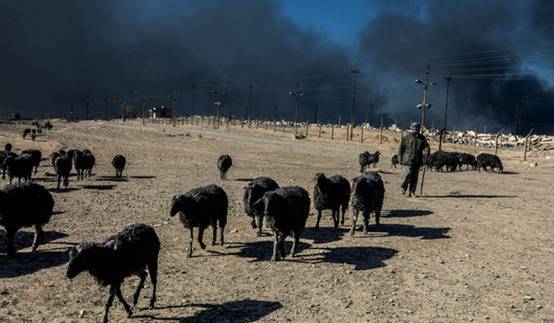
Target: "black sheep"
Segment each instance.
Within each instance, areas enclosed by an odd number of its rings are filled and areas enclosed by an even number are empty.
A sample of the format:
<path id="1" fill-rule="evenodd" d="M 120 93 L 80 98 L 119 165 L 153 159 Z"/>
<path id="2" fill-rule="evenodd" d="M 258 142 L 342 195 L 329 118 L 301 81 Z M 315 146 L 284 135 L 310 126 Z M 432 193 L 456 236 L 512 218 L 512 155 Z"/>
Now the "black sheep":
<path id="1" fill-rule="evenodd" d="M 383 182 L 379 174 L 375 172 L 367 172 L 353 179 L 352 192 L 352 209 L 353 213 L 352 222 L 352 226 L 350 231 L 350 235 L 354 236 L 358 214 L 361 211 L 363 215 L 363 234 L 367 235 L 367 230 L 370 212 L 374 212 L 375 216 L 376 226 L 379 227 L 380 215 L 383 204 L 385 190 Z"/>
<path id="2" fill-rule="evenodd" d="M 19 156 L 8 155 L 4 161 L 4 163 L 7 171 L 10 185 L 12 182 L 13 178 L 17 178 L 20 183 L 22 178 L 25 181 L 30 181 L 34 165 L 33 157 L 28 154 L 23 154 Z"/>
<path id="3" fill-rule="evenodd" d="M 4 151 L 7 152 L 11 152 L 13 147 L 12 144 L 8 143 L 6 143 L 4 149 L 5 147 Z"/>
<path id="4" fill-rule="evenodd" d="M 112 166 L 115 168 L 116 172 L 116 177 L 122 177 L 123 171 L 125 167 L 126 163 L 126 158 L 122 155 L 117 155 L 113 158 L 112 162 Z"/>
<path id="5" fill-rule="evenodd" d="M 217 165 L 218 169 L 220 172 L 220 177 L 222 180 L 226 179 L 226 175 L 228 171 L 232 165 L 232 160 L 230 156 L 228 155 L 222 155 L 218 158 Z"/>
<path id="6" fill-rule="evenodd" d="M 454 171 L 458 168 L 459 164 L 459 158 L 457 153 L 454 153 L 442 151 L 436 151 L 429 156 L 427 160 L 427 166 L 432 169 L 436 171 L 443 171 L 444 168 L 448 171 Z"/>
<path id="7" fill-rule="evenodd" d="M 399 163 L 398 156 L 398 154 L 397 156 L 396 154 L 392 156 L 391 161 L 391 168 L 397 169 L 396 168 Z"/>
<path id="8" fill-rule="evenodd" d="M 0 225 L 4 227 L 6 231 L 6 236 L 7 252 L 9 257 L 15 257 L 14 237 L 16 233 L 20 228 L 34 226 L 35 232 L 32 248 L 33 253 L 44 240 L 44 235 L 42 226 L 49 222 L 52 214 L 54 203 L 52 196 L 43 186 L 32 183 L 25 183 L 20 185 L 9 185 L 0 190 Z"/>
<path id="9" fill-rule="evenodd" d="M 100 285 L 110 287 L 103 318 L 104 323 L 108 322 L 108 312 L 116 295 L 124 307 L 129 317 L 133 316 L 130 305 L 124 300 L 121 291 L 121 286 L 125 278 L 135 275 L 139 277 L 140 281 L 133 297 L 133 303 L 135 307 L 147 276 L 146 268 L 148 270 L 152 284 L 152 294 L 149 307 L 153 309 L 156 301 L 156 293 L 158 262 L 158 256 L 160 248 L 160 242 L 155 230 L 151 226 L 143 224 L 134 224 L 127 227 L 117 234 L 109 238 L 100 244 L 82 243 L 71 249 L 66 276 L 71 279 L 75 277 L 80 273 L 86 271 L 93 276 Z"/>
<path id="10" fill-rule="evenodd" d="M 359 155 L 360 172 L 362 173 L 369 167 L 373 164 L 374 167 L 376 167 L 379 160 L 380 153 L 381 152 L 377 151 L 373 154 L 370 154 L 367 150 Z"/>
<path id="11" fill-rule="evenodd" d="M 460 159 L 459 160 L 461 165 L 466 165 L 466 171 L 471 166 L 473 170 L 476 170 L 477 168 L 477 161 L 475 157 L 475 156 L 472 155 L 467 153 L 460 153 L 459 157 Z"/>
<path id="12" fill-rule="evenodd" d="M 244 188 L 245 190 L 243 199 L 244 203 L 245 211 L 252 219 L 251 224 L 253 228 L 258 228 L 257 236 L 262 236 L 263 218 L 263 212 L 259 213 L 254 207 L 254 203 L 263 196 L 266 192 L 275 190 L 280 186 L 272 179 L 268 177 L 259 177 L 248 183 L 248 185 Z"/>
<path id="13" fill-rule="evenodd" d="M 34 173 L 36 174 L 38 171 L 38 167 L 40 166 L 41 158 L 42 160 L 42 155 L 41 151 L 37 150 L 30 149 L 26 150 L 25 150 L 20 154 L 28 154 L 32 156 L 33 161 L 33 165 L 35 169 Z"/>
<path id="14" fill-rule="evenodd" d="M 92 173 L 92 169 L 95 163 L 95 158 L 93 154 L 88 150 L 78 151 L 80 150 L 71 150 L 70 153 L 73 157 L 74 166 L 77 172 L 77 180 L 81 180 L 88 176 L 91 177 Z"/>
<path id="15" fill-rule="evenodd" d="M 25 139 L 27 135 L 31 134 L 31 129 L 29 128 L 25 128 L 23 132 L 23 138 Z"/>
<path id="16" fill-rule="evenodd" d="M 310 208 L 310 198 L 308 193 L 301 187 L 296 186 L 292 187 L 284 187 L 265 193 L 264 196 L 255 203 L 255 207 L 258 212 L 262 212 L 268 219 L 274 234 L 274 246 L 271 261 L 276 261 L 285 257 L 284 242 L 285 238 L 291 234 L 294 238 L 290 253 L 291 258 L 295 256 L 296 250 L 301 234 L 305 228 Z"/>
<path id="17" fill-rule="evenodd" d="M 1 151 L 0 154 L 0 166 L 2 170 L 2 179 L 5 179 L 6 177 L 6 172 L 7 166 L 5 162 L 5 160 L 9 157 L 13 157 L 14 159 L 18 155 L 12 152 L 11 153 L 11 149 L 9 150 Z"/>
<path id="18" fill-rule="evenodd" d="M 52 154 L 52 159 L 54 168 L 57 175 L 57 189 L 60 189 L 60 184 L 63 179 L 63 185 L 67 188 L 69 181 L 69 177 L 73 166 L 72 163 L 72 158 L 64 151 L 60 151 Z"/>
<path id="19" fill-rule="evenodd" d="M 170 215 L 174 216 L 179 213 L 179 218 L 185 228 L 189 229 L 190 233 L 190 237 L 187 256 L 192 257 L 193 227 L 199 227 L 198 242 L 203 250 L 206 246 L 203 242 L 203 235 L 204 231 L 208 226 L 212 226 L 212 245 L 216 245 L 217 225 L 220 229 L 220 244 L 224 245 L 224 229 L 227 221 L 228 205 L 228 197 L 224 190 L 218 186 L 213 184 L 204 187 L 200 187 L 183 194 L 172 197 Z"/>
<path id="20" fill-rule="evenodd" d="M 487 167 L 490 167 L 493 172 L 497 168 L 500 174 L 503 172 L 503 166 L 501 161 L 499 157 L 498 156 L 486 153 L 482 153 L 477 156 L 477 167 L 478 171 L 480 171 L 482 167 L 486 172 L 488 170 Z"/>
<path id="21" fill-rule="evenodd" d="M 323 173 L 317 173 L 315 176 L 315 182 L 313 193 L 313 204 L 318 213 L 315 227 L 316 231 L 318 229 L 323 210 L 331 209 L 333 221 L 335 228 L 338 228 L 339 222 L 344 225 L 345 212 L 347 210 L 350 199 L 350 193 L 351 189 L 348 180 L 342 176 L 337 175 L 327 178 Z M 340 216 L 342 209 L 342 217 Z"/>

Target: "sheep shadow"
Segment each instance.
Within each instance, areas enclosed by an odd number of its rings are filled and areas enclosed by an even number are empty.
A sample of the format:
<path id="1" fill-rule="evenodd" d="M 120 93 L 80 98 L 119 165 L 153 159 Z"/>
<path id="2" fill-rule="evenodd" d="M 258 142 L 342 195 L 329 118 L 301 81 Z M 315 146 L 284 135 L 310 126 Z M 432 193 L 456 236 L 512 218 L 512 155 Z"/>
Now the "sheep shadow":
<path id="1" fill-rule="evenodd" d="M 519 172 L 511 171 L 504 171 L 500 174 L 507 175 L 517 175 L 521 174 Z"/>
<path id="2" fill-rule="evenodd" d="M 103 181 L 120 182 L 126 182 L 128 181 L 127 177 L 106 176 L 100 176 L 102 177 L 96 177 L 96 181 Z"/>
<path id="3" fill-rule="evenodd" d="M 166 321 L 173 321 L 182 323 L 205 322 L 220 322 L 224 323 L 231 322 L 252 322 L 257 321 L 277 310 L 284 307 L 280 302 L 272 301 L 266 301 L 245 299 L 241 300 L 231 301 L 220 304 L 191 304 L 176 306 L 159 307 L 156 309 L 187 307 L 200 307 L 204 309 L 188 317 L 165 317 L 153 315 L 135 315 L 134 318 L 146 318 L 151 320 Z"/>
<path id="4" fill-rule="evenodd" d="M 384 267 L 386 266 L 385 261 L 395 256 L 398 252 L 396 249 L 379 247 L 360 247 L 344 247 L 330 248 L 326 249 L 328 252 L 323 253 L 323 259 L 316 262 L 326 263 L 349 264 L 354 266 L 354 270 L 366 270 Z"/>
<path id="5" fill-rule="evenodd" d="M 378 230 L 388 233 L 388 235 L 393 236 L 415 237 L 419 237 L 426 240 L 441 239 L 446 239 L 450 238 L 447 233 L 450 231 L 450 227 L 438 227 L 434 228 L 428 227 L 416 227 L 412 225 L 400 224 L 381 224 Z"/>
<path id="6" fill-rule="evenodd" d="M 34 235 L 34 231 L 18 231 L 15 236 L 14 243 L 16 250 L 27 248 L 32 246 Z M 38 251 L 43 245 L 52 241 L 64 238 L 68 236 L 67 234 L 55 231 L 44 231 L 44 242 L 39 246 Z M 0 229 L 0 253 L 6 253 L 5 244 L 5 231 Z"/>
<path id="7" fill-rule="evenodd" d="M 28 252 L 26 253 L 18 252 L 14 258 L 8 258 L 6 254 L 5 244 L 1 244 L 0 254 L 0 278 L 13 278 L 30 274 L 46 268 L 55 267 L 63 264 L 68 261 L 68 249 L 64 248 L 60 251 L 42 251 L 47 243 L 58 244 L 52 241 L 66 237 L 67 234 L 54 231 L 45 232 L 45 239 L 44 244 L 41 244 L 36 252 Z M 15 239 L 15 244 L 16 250 L 30 247 L 32 244 L 34 232 L 17 232 Z M 5 241 L 5 232 L 0 230 L 0 241 Z"/>
<path id="8" fill-rule="evenodd" d="M 233 246 L 230 246 L 230 248 L 239 248 L 238 252 L 229 253 L 229 255 L 232 255 L 245 258 L 255 258 L 249 261 L 251 262 L 264 261 L 269 261 L 271 258 L 273 250 L 273 241 L 266 240 L 264 241 L 249 242 L 242 244 L 237 244 Z M 300 241 L 297 247 L 297 255 L 311 246 L 311 244 Z M 290 236 L 285 242 L 285 251 L 287 255 L 286 260 L 291 258 L 288 255 L 288 254 L 292 245 L 292 243 Z M 302 235 L 300 239 L 302 240 L 305 237 Z"/>
<path id="9" fill-rule="evenodd" d="M 385 216 L 391 218 L 395 217 L 399 218 L 404 217 L 411 217 L 426 216 L 432 214 L 433 214 L 433 212 L 428 210 L 415 210 L 411 209 L 407 210 L 396 209 L 394 210 L 390 210 Z"/>
<path id="10" fill-rule="evenodd" d="M 5 278 L 14 278 L 27 275 L 32 274 L 43 269 L 60 266 L 66 263 L 69 259 L 68 248 L 60 251 L 41 251 L 39 246 L 39 250 L 34 253 L 17 253 L 15 258 L 11 259 L 6 256 L 0 256 L 0 262 L 2 262 L 2 266 L 0 266 L 0 279 Z"/>
<path id="11" fill-rule="evenodd" d="M 129 176 L 130 178 L 135 179 L 155 179 L 158 177 L 156 176 L 143 175 L 141 176 Z"/>
<path id="12" fill-rule="evenodd" d="M 109 185 L 82 185 L 80 186 L 84 189 L 101 190 L 113 190 L 116 185 L 111 185 L 107 184 Z"/>
<path id="13" fill-rule="evenodd" d="M 233 180 L 235 181 L 246 182 L 250 182 L 254 180 L 254 178 L 237 178 Z"/>
<path id="14" fill-rule="evenodd" d="M 80 188 L 70 187 L 66 188 L 51 188 L 47 190 L 54 193 L 65 193 L 80 190 Z"/>
<path id="15" fill-rule="evenodd" d="M 445 195 L 427 195 L 422 198 L 483 198 L 487 199 L 494 198 L 509 198 L 518 197 L 515 195 L 497 195 L 477 194 L 449 194 Z"/>
<path id="16" fill-rule="evenodd" d="M 341 240 L 345 233 L 349 230 L 340 228 L 336 229 L 333 227 L 320 227 L 319 229 L 311 228 L 306 228 L 301 235 L 301 239 L 305 239 L 312 240 L 314 244 L 321 244 L 328 243 Z"/>

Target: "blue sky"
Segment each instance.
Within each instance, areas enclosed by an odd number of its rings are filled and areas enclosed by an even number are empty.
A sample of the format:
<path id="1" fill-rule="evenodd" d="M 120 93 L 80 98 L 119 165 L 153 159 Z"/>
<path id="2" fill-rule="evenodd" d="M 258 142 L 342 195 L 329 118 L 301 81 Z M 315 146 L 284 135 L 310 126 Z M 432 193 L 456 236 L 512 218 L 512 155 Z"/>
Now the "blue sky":
<path id="1" fill-rule="evenodd" d="M 351 47 L 355 46 L 358 38 L 357 36 L 359 32 L 375 14 L 376 10 L 369 0 L 280 0 L 283 12 L 299 25 L 320 32 L 335 41 Z"/>

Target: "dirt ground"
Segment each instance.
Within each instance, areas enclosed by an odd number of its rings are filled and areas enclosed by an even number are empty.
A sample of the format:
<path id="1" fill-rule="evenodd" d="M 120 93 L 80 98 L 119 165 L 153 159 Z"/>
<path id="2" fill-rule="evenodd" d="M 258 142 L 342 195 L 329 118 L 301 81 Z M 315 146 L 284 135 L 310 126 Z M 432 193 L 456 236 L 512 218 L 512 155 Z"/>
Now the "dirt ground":
<path id="1" fill-rule="evenodd" d="M 18 151 L 32 147 L 41 149 L 45 156 L 59 148 L 90 148 L 98 159 L 94 178 L 79 182 L 71 178 L 69 191 L 53 191 L 56 214 L 45 228 L 49 242 L 30 254 L 32 230 L 21 230 L 17 236 L 18 256 L 14 260 L 6 258 L 2 229 L 0 238 L 0 322 L 93 322 L 101 319 L 107 290 L 98 286 L 90 275 L 83 273 L 71 281 L 65 277 L 68 248 L 82 241 L 101 241 L 132 223 L 146 223 L 154 226 L 162 241 L 157 309 L 147 309 L 151 285 L 146 284 L 133 318 L 127 319 L 121 304 L 116 300 L 109 315 L 112 322 L 148 322 L 153 321 L 210 322 L 452 322 L 554 322 L 554 197 L 554 160 L 549 156 L 531 154 L 531 161 L 520 163 L 521 150 L 501 152 L 507 173 L 502 174 L 467 171 L 426 174 L 424 197 L 414 200 L 401 197 L 399 190 L 400 170 L 390 170 L 389 159 L 398 146 L 389 134 L 383 145 L 376 145 L 376 133 L 371 133 L 365 144 L 313 139 L 293 140 L 289 136 L 259 129 L 211 129 L 194 126 L 146 125 L 131 123 L 90 121 L 70 124 L 55 122 L 55 128 L 33 142 L 20 136 L 23 125 L 0 124 L 0 143 L 11 142 Z M 381 230 L 372 227 L 367 237 L 358 232 L 352 239 L 347 232 L 351 218 L 348 212 L 346 227 L 334 230 L 329 213 L 325 213 L 320 231 L 312 230 L 315 220 L 313 209 L 308 220 L 308 228 L 301 237 L 301 251 L 296 258 L 276 263 L 269 262 L 273 241 L 270 234 L 258 239 L 242 206 L 242 188 L 249 179 L 262 175 L 274 178 L 281 186 L 300 185 L 311 193 L 314 173 L 340 174 L 350 178 L 358 174 L 357 154 L 366 149 L 382 151 L 382 161 L 378 166 L 385 181 L 386 193 Z M 178 219 L 169 217 L 169 202 L 173 195 L 211 183 L 221 185 L 230 197 L 230 213 L 226 233 L 226 245 L 201 250 L 195 242 L 194 258 L 184 259 L 188 236 Z M 222 153 L 229 153 L 235 161 L 226 181 L 219 181 L 215 160 Z M 124 180 L 116 180 L 110 162 L 117 152 L 126 155 L 129 163 Z M 44 161 L 35 180 L 50 188 L 55 185 L 50 162 Z M 131 278 L 124 283 L 124 296 L 129 300 L 139 279 Z M 482 151 L 477 147 L 468 151 L 475 153 Z M 463 151 L 464 147 L 446 146 Z"/>

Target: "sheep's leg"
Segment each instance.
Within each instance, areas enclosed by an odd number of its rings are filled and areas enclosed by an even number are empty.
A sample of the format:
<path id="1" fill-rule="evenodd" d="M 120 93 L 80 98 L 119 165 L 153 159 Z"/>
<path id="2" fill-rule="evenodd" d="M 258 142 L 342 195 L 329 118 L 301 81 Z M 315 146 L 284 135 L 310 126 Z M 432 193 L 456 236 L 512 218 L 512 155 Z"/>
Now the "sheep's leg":
<path id="1" fill-rule="evenodd" d="M 296 250 L 299 243 L 300 233 L 298 232 L 293 232 L 293 241 L 291 249 L 290 254 L 291 257 L 295 257 L 296 253 Z"/>
<path id="2" fill-rule="evenodd" d="M 364 210 L 363 217 L 363 235 L 367 235 L 367 231 L 369 218 L 369 212 L 365 211 Z"/>
<path id="3" fill-rule="evenodd" d="M 119 284 L 115 289 L 115 293 L 117 297 L 122 304 L 129 317 L 131 317 L 133 313 L 132 312 L 130 305 L 127 303 L 123 297 L 120 286 Z"/>
<path id="4" fill-rule="evenodd" d="M 15 251 L 14 241 L 16 230 L 10 229 L 11 228 L 6 228 L 6 235 L 5 240 L 6 238 L 7 253 L 8 257 L 12 258 L 15 257 L 16 249 Z"/>
<path id="5" fill-rule="evenodd" d="M 34 240 L 32 246 L 32 252 L 35 252 L 38 247 L 38 245 L 42 243 L 44 240 L 44 233 L 42 229 L 42 226 L 38 224 L 36 224 L 35 227 L 35 231 Z"/>
<path id="6" fill-rule="evenodd" d="M 378 209 L 375 211 L 375 215 L 376 227 L 378 228 L 380 224 L 380 216 L 381 211 L 382 210 Z"/>
<path id="7" fill-rule="evenodd" d="M 318 212 L 315 228 L 317 231 L 319 228 L 319 226 L 320 220 L 322 216 L 322 212 L 321 210 L 317 210 Z"/>
<path id="8" fill-rule="evenodd" d="M 108 298 L 106 302 L 104 312 L 103 323 L 107 323 L 108 321 L 108 315 L 110 307 L 112 306 L 115 294 L 115 289 L 113 285 L 111 285 L 108 294 Z"/>
<path id="9" fill-rule="evenodd" d="M 217 225 L 215 221 L 213 221 L 211 225 L 212 227 L 212 246 L 216 245 L 217 229 Z"/>
<path id="10" fill-rule="evenodd" d="M 339 210 L 337 209 L 333 209 L 332 212 L 333 221 L 335 229 L 339 228 L 338 227 L 339 221 Z"/>
<path id="11" fill-rule="evenodd" d="M 187 257 L 189 258 L 192 257 L 192 252 L 193 236 L 193 229 L 191 226 L 190 231 L 190 236 L 188 250 L 186 256 Z"/>
<path id="12" fill-rule="evenodd" d="M 277 252 L 278 246 L 278 234 L 274 229 L 274 241 L 273 252 L 272 256 L 271 261 L 274 262 L 278 260 L 279 260 L 277 257 L 278 250 Z"/>
<path id="13" fill-rule="evenodd" d="M 140 280 L 136 290 L 133 296 L 133 306 L 136 306 L 137 303 L 140 295 L 141 290 L 144 286 L 144 284 L 147 274 L 145 271 L 143 271 L 139 273 L 139 276 Z"/>
<path id="14" fill-rule="evenodd" d="M 224 231 L 225 225 L 224 223 L 220 223 L 220 246 L 223 246 L 224 244 Z"/>
<path id="15" fill-rule="evenodd" d="M 344 226 L 345 220 L 345 214 L 347 207 L 348 206 L 343 206 L 342 208 L 341 221 L 341 225 Z"/>
<path id="16" fill-rule="evenodd" d="M 206 247 L 205 243 L 203 243 L 203 237 L 205 228 L 203 227 L 199 227 L 199 232 L 197 240 L 199 244 L 202 249 L 205 249 Z"/>
<path id="17" fill-rule="evenodd" d="M 279 248 L 280 254 L 282 259 L 284 259 L 286 254 L 285 249 L 285 240 L 286 236 L 284 234 L 280 234 L 279 237 Z"/>
<path id="18" fill-rule="evenodd" d="M 61 177 L 59 174 L 57 177 L 57 188 L 59 191 L 61 182 Z"/>
<path id="19" fill-rule="evenodd" d="M 357 210 L 353 208 L 352 213 L 352 224 L 350 232 L 350 235 L 353 236 L 355 231 L 358 214 L 358 212 Z"/>
<path id="20" fill-rule="evenodd" d="M 157 278 L 158 263 L 157 262 L 157 255 L 156 258 L 148 264 L 148 270 L 150 275 L 150 279 L 152 284 L 152 294 L 150 302 L 150 308 L 154 308 L 156 301 Z"/>
<path id="21" fill-rule="evenodd" d="M 254 228 L 257 228 L 257 236 L 260 237 L 262 236 L 263 229 L 262 231 L 263 225 L 263 215 L 259 216 L 258 214 L 252 222 Z"/>

